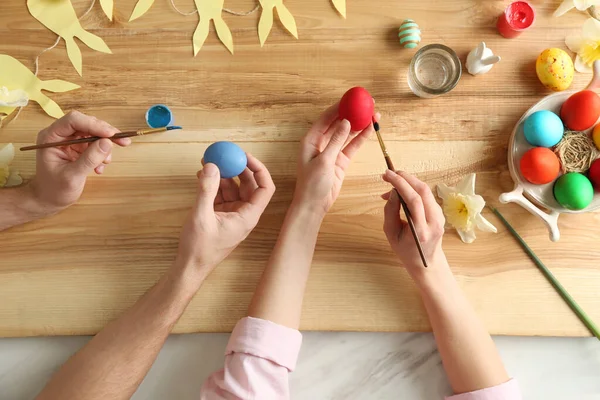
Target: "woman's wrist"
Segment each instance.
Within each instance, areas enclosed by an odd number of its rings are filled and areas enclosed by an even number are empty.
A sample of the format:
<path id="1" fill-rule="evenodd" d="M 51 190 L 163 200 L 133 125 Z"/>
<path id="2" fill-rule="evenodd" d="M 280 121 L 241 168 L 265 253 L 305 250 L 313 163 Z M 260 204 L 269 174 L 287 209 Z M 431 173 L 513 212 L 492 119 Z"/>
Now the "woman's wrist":
<path id="1" fill-rule="evenodd" d="M 409 269 L 409 273 L 413 279 L 417 287 L 422 295 L 427 295 L 431 292 L 455 283 L 454 277 L 449 265 L 443 252 L 440 253 L 433 256 L 428 263 L 428 268 L 426 268 L 421 265 Z"/>

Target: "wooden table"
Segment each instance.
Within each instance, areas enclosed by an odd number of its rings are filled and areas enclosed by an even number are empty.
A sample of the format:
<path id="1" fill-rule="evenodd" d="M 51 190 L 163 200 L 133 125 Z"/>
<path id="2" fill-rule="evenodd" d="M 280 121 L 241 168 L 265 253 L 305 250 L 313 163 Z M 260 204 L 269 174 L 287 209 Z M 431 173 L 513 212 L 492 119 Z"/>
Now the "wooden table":
<path id="1" fill-rule="evenodd" d="M 545 47 L 564 47 L 565 34 L 578 32 L 586 16 L 575 11 L 555 20 L 550 15 L 559 2 L 534 1 L 538 16 L 535 27 L 513 41 L 498 36 L 494 23 L 504 6 L 504 1 L 370 1 L 348 0 L 348 20 L 341 18 L 327 0 L 285 0 L 298 24 L 299 40 L 295 40 L 276 22 L 264 49 L 258 43 L 256 14 L 246 17 L 224 16 L 234 35 L 235 56 L 228 53 L 213 31 L 197 57 L 193 58 L 191 36 L 198 18 L 176 15 L 167 0 L 157 0 L 151 10 L 136 22 L 126 23 L 135 1 L 117 0 L 114 22 L 110 23 L 97 5 L 82 21 L 83 26 L 104 38 L 114 55 L 93 52 L 83 45 L 84 75 L 80 79 L 67 58 L 63 43 L 40 58 L 41 79 L 62 78 L 82 85 L 81 90 L 51 95 L 65 110 L 77 109 L 107 120 L 124 130 L 144 126 L 144 111 L 155 102 L 168 104 L 185 131 L 137 139 L 131 148 L 115 150 L 113 162 L 103 177 L 91 177 L 79 203 L 58 215 L 0 233 L 0 336 L 93 334 L 135 302 L 169 266 L 175 255 L 180 227 L 195 195 L 194 175 L 206 146 L 217 140 L 233 140 L 265 162 L 274 176 L 278 191 L 254 233 L 208 278 L 174 331 L 179 332 L 229 331 L 244 314 L 292 196 L 299 140 L 319 113 L 352 86 L 365 85 L 375 97 L 388 147 L 397 167 L 413 172 L 433 186 L 441 182 L 453 184 L 467 173 L 478 172 L 477 189 L 494 206 L 500 193 L 513 188 L 505 160 L 510 131 L 523 112 L 547 93 L 535 77 L 534 60 Z M 379 178 L 385 167 L 375 138 L 362 149 L 351 166 L 341 196 L 323 223 L 304 305 L 302 330 L 421 331 L 431 329 L 413 284 L 389 248 L 382 231 L 383 202 L 378 197 L 387 187 Z M 444 246 L 458 280 L 490 331 L 494 334 L 580 336 L 589 334 L 492 214 L 486 214 L 499 229 L 499 234 L 481 233 L 473 245 L 462 244 L 453 230 L 447 233 Z M 562 241 L 552 244 L 541 222 L 516 205 L 499 205 L 504 214 L 591 316 L 600 322 L 598 214 L 561 216 Z M 482 39 L 503 59 L 487 76 L 473 77 L 466 73 L 453 93 L 437 99 L 424 100 L 413 97 L 406 83 L 407 68 L 414 51 L 401 49 L 396 34 L 403 18 L 414 18 L 423 30 L 423 44 L 442 43 L 454 48 L 462 59 Z M 3 3 L 0 18 L 0 52 L 12 55 L 31 67 L 36 53 L 52 44 L 56 37 L 29 15 L 23 1 Z M 34 104 L 25 108 L 17 120 L 0 131 L 0 143 L 13 142 L 17 146 L 33 142 L 37 132 L 52 121 Z M 14 165 L 29 179 L 34 175 L 34 153 L 19 153 Z M 238 10 L 252 9 L 254 1 L 230 0 L 225 6 Z M 577 74 L 573 88 L 584 88 L 590 76 Z M 75 7 L 81 15 L 90 2 L 74 0 Z M 192 1 L 176 1 L 180 9 L 193 9 Z"/>

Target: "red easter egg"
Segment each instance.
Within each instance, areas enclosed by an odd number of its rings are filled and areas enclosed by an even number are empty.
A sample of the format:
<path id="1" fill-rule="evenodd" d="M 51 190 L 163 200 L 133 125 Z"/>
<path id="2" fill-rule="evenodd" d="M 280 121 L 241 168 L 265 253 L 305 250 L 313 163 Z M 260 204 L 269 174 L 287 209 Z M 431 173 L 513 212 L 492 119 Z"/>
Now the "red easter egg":
<path id="1" fill-rule="evenodd" d="M 374 109 L 374 101 L 373 99 L 367 90 L 361 87 L 354 87 L 346 92 L 340 101 L 339 108 L 339 115 L 340 119 L 345 119 L 350 121 L 352 131 L 361 131 L 368 127 L 372 120 Z"/>
<path id="2" fill-rule="evenodd" d="M 574 94 L 563 104 L 560 115 L 563 122 L 567 127 L 568 129 L 576 131 L 583 131 L 592 127 L 597 121 L 600 116 L 600 96 L 591 90 L 585 90 Z"/>
<path id="3" fill-rule="evenodd" d="M 560 161 L 553 151 L 547 148 L 541 147 L 537 147 L 527 151 L 520 160 L 520 166 L 521 172 L 524 178 L 531 183 L 540 185 L 549 183 L 556 179 L 560 171 Z"/>
<path id="4" fill-rule="evenodd" d="M 593 162 L 589 171 L 589 178 L 593 185 L 596 190 L 600 190 L 600 159 L 598 159 Z"/>

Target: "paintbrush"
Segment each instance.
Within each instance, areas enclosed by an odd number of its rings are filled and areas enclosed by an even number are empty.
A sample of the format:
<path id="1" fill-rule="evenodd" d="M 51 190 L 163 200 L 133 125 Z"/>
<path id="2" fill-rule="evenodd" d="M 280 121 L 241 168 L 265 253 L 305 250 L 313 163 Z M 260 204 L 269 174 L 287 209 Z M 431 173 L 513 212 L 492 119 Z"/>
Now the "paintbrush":
<path id="1" fill-rule="evenodd" d="M 48 143 L 24 147 L 20 148 L 20 151 L 24 151 L 41 149 L 55 147 L 67 146 L 85 143 L 91 143 L 103 138 L 94 136 L 95 137 L 90 137 L 82 138 L 59 142 Z M 182 126 L 168 126 L 168 127 L 144 129 L 140 129 L 136 131 L 129 131 L 118 133 L 108 139 L 112 140 L 131 137 L 163 132 L 173 130 L 182 129 Z"/>
<path id="2" fill-rule="evenodd" d="M 427 269 L 428 264 L 422 248 L 422 246 L 417 233 L 415 227 L 410 211 L 405 202 L 396 189 L 394 189 L 399 198 L 401 205 L 404 209 L 407 221 L 423 264 Z M 385 161 L 388 169 L 396 173 L 394 166 L 388 153 L 380 132 L 380 127 L 378 123 L 373 119 L 373 124 Z"/>
<path id="3" fill-rule="evenodd" d="M 580 306 L 576 302 L 551 272 L 536 255 L 533 251 L 510 224 L 496 208 L 488 206 L 501 221 L 520 244 L 524 250 L 563 299 L 595 337 L 600 340 L 600 331 L 596 325 Z"/>

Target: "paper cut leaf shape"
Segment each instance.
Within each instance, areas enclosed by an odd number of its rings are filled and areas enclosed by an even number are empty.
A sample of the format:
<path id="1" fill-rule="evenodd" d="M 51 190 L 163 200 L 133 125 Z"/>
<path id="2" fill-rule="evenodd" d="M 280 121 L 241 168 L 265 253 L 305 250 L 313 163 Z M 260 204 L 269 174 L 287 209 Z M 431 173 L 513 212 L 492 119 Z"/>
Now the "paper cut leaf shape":
<path id="1" fill-rule="evenodd" d="M 37 77 L 25 66 L 13 57 L 4 54 L 0 54 L 0 85 L 6 87 L 8 91 L 20 90 L 24 91 L 30 100 L 37 102 L 48 115 L 55 118 L 61 118 L 64 114 L 60 107 L 56 103 L 41 92 L 43 89 L 52 92 L 65 92 L 79 88 L 81 86 L 62 80 L 52 80 L 42 81 Z M 0 106 L 0 120 L 4 119 L 16 109 L 16 106 Z"/>
<path id="2" fill-rule="evenodd" d="M 111 53 L 110 49 L 101 38 L 83 29 L 74 10 L 70 0 L 28 0 L 27 5 L 31 15 L 52 31 L 62 37 L 65 41 L 68 56 L 79 75 L 82 75 L 82 57 L 80 49 L 74 39 L 76 37 L 89 47 L 97 51 L 105 53 Z"/>
<path id="3" fill-rule="evenodd" d="M 196 7 L 199 15 L 199 23 L 193 35 L 193 43 L 194 55 L 195 57 L 202 47 L 208 35 L 210 23 L 211 19 L 214 23 L 217 34 L 222 43 L 223 43 L 232 54 L 234 53 L 232 35 L 228 27 L 222 17 L 222 12 L 224 0 L 195 0 Z"/>
<path id="4" fill-rule="evenodd" d="M 260 3 L 263 9 L 259 22 L 258 29 L 259 39 L 262 47 L 266 41 L 267 37 L 268 37 L 273 25 L 273 14 L 276 9 L 280 20 L 286 29 L 297 39 L 298 37 L 297 29 L 294 17 L 292 15 L 283 3 L 283 0 L 259 0 Z"/>
<path id="5" fill-rule="evenodd" d="M 345 18 L 346 18 L 346 0 L 332 0 L 333 3 L 338 12 Z"/>
<path id="6" fill-rule="evenodd" d="M 100 4 L 102 9 L 106 15 L 109 19 L 111 22 L 113 19 L 113 9 L 114 5 L 113 0 L 100 0 Z"/>
<path id="7" fill-rule="evenodd" d="M 154 2 L 154 0 L 138 0 L 130 17 L 129 22 L 130 22 L 142 16 L 143 15 L 150 9 Z"/>

